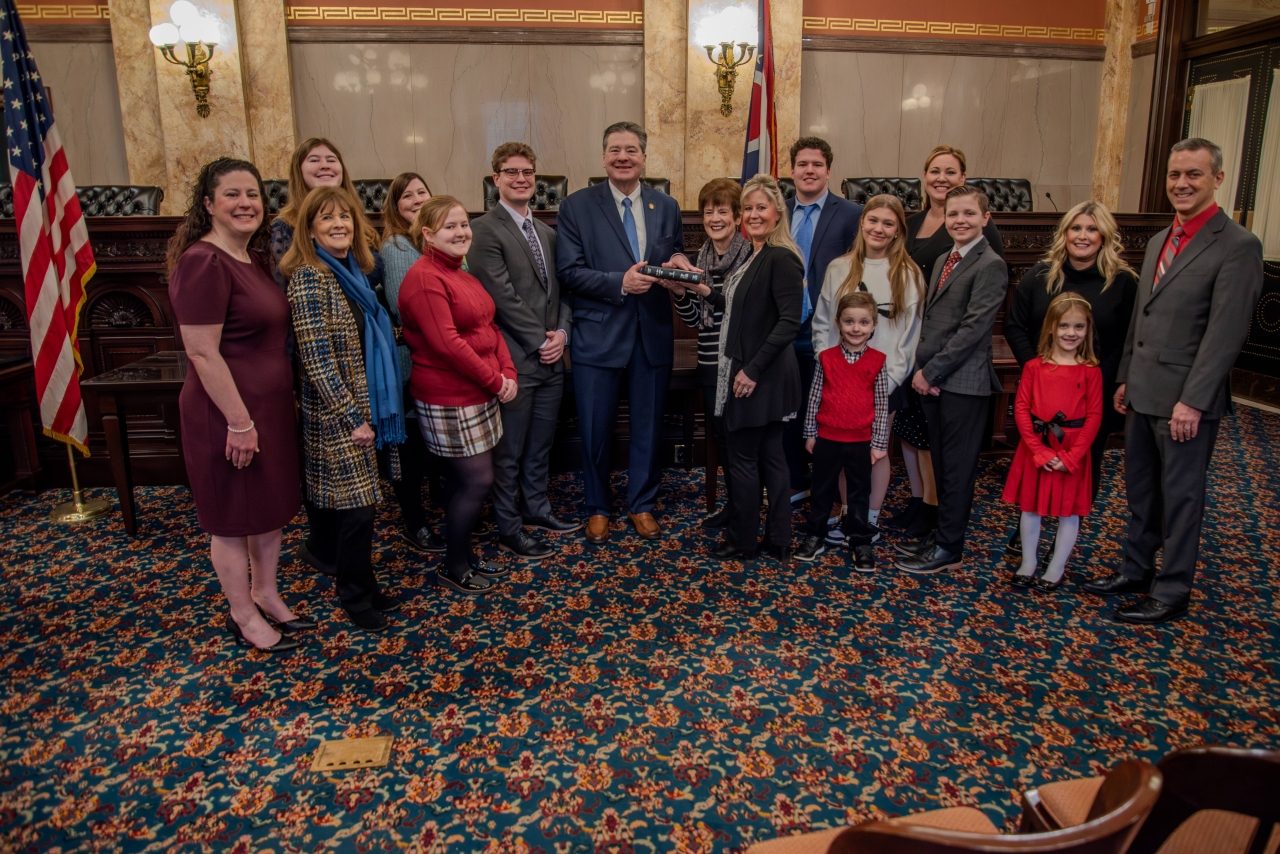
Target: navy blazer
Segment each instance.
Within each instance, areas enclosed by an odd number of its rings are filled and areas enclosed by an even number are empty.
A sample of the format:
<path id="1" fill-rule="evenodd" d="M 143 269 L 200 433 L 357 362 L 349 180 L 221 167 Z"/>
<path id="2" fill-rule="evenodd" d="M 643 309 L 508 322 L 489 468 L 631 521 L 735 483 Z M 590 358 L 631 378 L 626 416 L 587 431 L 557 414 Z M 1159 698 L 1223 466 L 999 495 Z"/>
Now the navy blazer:
<path id="1" fill-rule="evenodd" d="M 656 284 L 644 295 L 623 294 L 622 287 L 623 276 L 635 263 L 608 181 L 571 193 L 561 204 L 557 216 L 557 273 L 560 283 L 572 297 L 574 338 L 571 344 L 571 362 L 605 368 L 627 367 L 639 332 L 648 359 L 653 366 L 673 363 L 673 336 L 671 298 L 666 288 Z M 659 265 L 684 250 L 681 212 L 678 203 L 668 195 L 642 184 L 641 193 L 647 241 L 646 263 Z"/>
<path id="2" fill-rule="evenodd" d="M 811 306 L 817 307 L 827 267 L 832 260 L 850 251 L 859 226 L 863 206 L 845 199 L 829 191 L 819 217 L 810 250 L 806 283 Z M 802 324 L 796 340 L 799 347 L 807 352 L 812 352 L 811 333 L 812 316 Z M 797 202 L 794 196 L 787 200 L 788 215 L 793 218 Z"/>

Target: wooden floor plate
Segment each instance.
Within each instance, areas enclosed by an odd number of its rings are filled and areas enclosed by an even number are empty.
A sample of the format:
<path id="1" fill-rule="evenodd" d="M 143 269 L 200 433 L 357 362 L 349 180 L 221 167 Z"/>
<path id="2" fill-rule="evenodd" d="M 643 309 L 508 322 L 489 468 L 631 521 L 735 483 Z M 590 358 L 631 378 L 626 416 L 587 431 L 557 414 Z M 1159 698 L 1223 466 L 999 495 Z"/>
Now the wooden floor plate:
<path id="1" fill-rule="evenodd" d="M 322 741 L 311 766 L 313 772 L 337 771 L 385 766 L 389 761 L 392 737 L 377 737 L 330 740 Z"/>

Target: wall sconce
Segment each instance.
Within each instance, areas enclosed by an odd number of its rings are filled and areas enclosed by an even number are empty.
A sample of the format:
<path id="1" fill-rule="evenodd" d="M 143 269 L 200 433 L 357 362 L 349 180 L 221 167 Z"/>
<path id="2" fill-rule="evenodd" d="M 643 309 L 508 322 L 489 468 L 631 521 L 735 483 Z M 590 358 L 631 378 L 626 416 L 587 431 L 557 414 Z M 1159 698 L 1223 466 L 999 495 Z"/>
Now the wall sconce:
<path id="1" fill-rule="evenodd" d="M 720 42 L 720 55 L 718 59 L 714 56 L 715 45 L 704 46 L 709 58 L 716 66 L 715 74 L 721 98 L 721 115 L 727 117 L 732 114 L 732 99 L 738 75 L 737 68 L 749 62 L 755 54 L 755 46 L 744 42 L 737 43 L 737 48 L 742 54 L 735 62 L 735 45 L 731 42 Z"/>
<path id="2" fill-rule="evenodd" d="M 177 0 L 170 8 L 171 23 L 160 24 L 150 29 L 149 36 L 152 43 L 157 46 L 167 61 L 185 68 L 195 97 L 197 114 L 202 118 L 210 116 L 209 98 L 211 71 L 209 64 L 221 35 L 221 24 L 216 18 L 204 16 L 189 0 Z M 186 55 L 185 59 L 177 57 L 175 50 L 179 43 L 183 43 Z"/>

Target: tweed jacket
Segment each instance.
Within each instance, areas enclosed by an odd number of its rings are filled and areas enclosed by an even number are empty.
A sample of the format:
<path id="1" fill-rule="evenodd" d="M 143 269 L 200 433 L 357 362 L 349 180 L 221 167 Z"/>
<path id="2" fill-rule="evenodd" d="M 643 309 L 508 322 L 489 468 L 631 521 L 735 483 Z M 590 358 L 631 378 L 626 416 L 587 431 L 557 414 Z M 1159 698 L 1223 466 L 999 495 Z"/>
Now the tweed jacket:
<path id="1" fill-rule="evenodd" d="M 950 249 L 934 263 L 928 289 L 920 339 L 916 352 L 916 369 L 922 371 L 930 384 L 951 393 L 985 396 L 1002 389 L 992 363 L 992 333 L 997 312 L 1004 303 L 1009 281 L 1007 265 L 983 236 L 953 269 L 942 291 L 938 294 L 938 282 Z"/>
<path id="2" fill-rule="evenodd" d="M 359 447 L 351 440 L 351 432 L 371 419 L 366 381 L 365 364 L 356 320 L 334 275 L 326 269 L 304 266 L 294 271 L 287 288 L 300 365 L 300 390 L 307 496 L 318 507 L 344 509 L 372 506 L 380 501 L 376 449 Z"/>
<path id="3" fill-rule="evenodd" d="M 1178 401 L 1201 411 L 1204 418 L 1219 418 L 1226 411 L 1230 394 L 1230 373 L 1248 334 L 1264 282 L 1262 245 L 1257 237 L 1220 210 L 1186 243 L 1153 292 L 1153 278 L 1169 229 L 1154 236 L 1147 245 L 1136 300 L 1117 376 L 1118 383 L 1126 383 L 1126 404 L 1139 413 L 1169 419 Z"/>

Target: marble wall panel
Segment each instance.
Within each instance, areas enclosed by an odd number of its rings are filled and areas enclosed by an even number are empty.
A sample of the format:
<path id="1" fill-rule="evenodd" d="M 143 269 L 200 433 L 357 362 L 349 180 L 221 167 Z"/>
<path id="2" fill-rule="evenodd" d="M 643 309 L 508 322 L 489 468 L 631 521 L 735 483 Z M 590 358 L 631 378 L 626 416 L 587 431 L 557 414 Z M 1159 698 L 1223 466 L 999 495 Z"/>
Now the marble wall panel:
<path id="1" fill-rule="evenodd" d="M 237 4 L 241 52 L 241 60 L 253 160 L 261 171 L 273 174 L 286 174 L 295 143 L 296 125 L 291 94 L 291 77 L 284 5 L 281 1 L 254 0 Z"/>
<path id="2" fill-rule="evenodd" d="M 482 209 L 482 178 L 490 172 L 490 154 L 499 143 L 512 140 L 529 142 L 539 154 L 538 170 L 545 174 L 566 174 L 572 191 L 585 186 L 589 177 L 602 175 L 600 132 L 615 120 L 644 120 L 643 49 L 637 46 L 559 46 L 353 43 L 347 44 L 291 44 L 294 101 L 299 137 L 325 136 L 341 149 L 352 178 L 391 177 L 402 171 L 417 171 L 427 179 L 433 192 L 457 195 L 470 210 Z"/>
<path id="3" fill-rule="evenodd" d="M 1032 181 L 1036 210 L 1053 210 L 1053 205 L 1043 194 L 1046 189 L 1060 209 L 1089 197 L 1102 63 L 1086 61 L 908 54 L 805 51 L 801 111 L 801 132 L 825 136 L 834 148 L 836 178 L 867 176 L 918 176 L 926 155 L 936 144 L 951 144 L 965 151 L 970 175 L 985 177 L 1022 177 Z"/>
<path id="4" fill-rule="evenodd" d="M 32 42 L 31 49 L 53 104 L 56 122 L 67 156 L 72 176 L 78 185 L 129 184 L 129 173 L 119 95 L 112 47 L 109 43 Z"/>
<path id="5" fill-rule="evenodd" d="M 1155 60 L 1154 54 L 1134 58 L 1130 92 L 1128 121 L 1126 131 L 1124 160 L 1122 172 L 1119 210 L 1129 212 L 1139 212 L 1147 134 L 1150 114 Z"/>
<path id="6" fill-rule="evenodd" d="M 687 36 L 686 0 L 644 0 L 645 40 L 643 65 L 644 83 L 644 125 L 648 134 L 648 174 L 668 178 L 671 182 L 672 193 L 678 200 L 683 198 L 685 185 Z"/>

